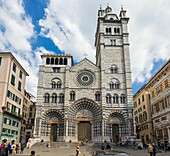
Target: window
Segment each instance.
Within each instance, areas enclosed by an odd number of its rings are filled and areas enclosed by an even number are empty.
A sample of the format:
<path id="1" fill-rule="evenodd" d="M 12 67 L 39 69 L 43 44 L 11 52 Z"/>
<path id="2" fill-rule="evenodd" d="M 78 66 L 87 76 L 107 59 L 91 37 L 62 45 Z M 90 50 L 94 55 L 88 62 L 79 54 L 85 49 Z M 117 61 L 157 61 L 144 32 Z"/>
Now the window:
<path id="1" fill-rule="evenodd" d="M 152 99 L 154 96 L 154 89 L 152 92 Z"/>
<path id="2" fill-rule="evenodd" d="M 56 88 L 60 89 L 58 88 L 61 88 L 61 82 L 57 82 L 56 87 Z"/>
<path id="3" fill-rule="evenodd" d="M 140 99 L 138 99 L 138 104 L 140 104 Z"/>
<path id="4" fill-rule="evenodd" d="M 111 103 L 111 96 L 112 95 L 108 94 L 106 96 L 106 103 Z"/>
<path id="5" fill-rule="evenodd" d="M 2 62 L 2 57 L 0 57 L 0 66 Z"/>
<path id="6" fill-rule="evenodd" d="M 142 101 L 144 101 L 144 95 L 142 95 Z"/>
<path id="7" fill-rule="evenodd" d="M 54 92 L 54 94 L 52 94 L 52 103 L 57 103 L 57 96 Z"/>
<path id="8" fill-rule="evenodd" d="M 143 105 L 143 109 L 145 109 L 145 105 Z"/>
<path id="9" fill-rule="evenodd" d="M 56 82 L 54 80 L 52 83 L 52 87 L 53 89 L 56 88 Z"/>
<path id="10" fill-rule="evenodd" d="M 47 65 L 50 64 L 50 58 L 48 58 L 47 57 L 46 62 Z"/>
<path id="11" fill-rule="evenodd" d="M 33 109 L 32 105 L 31 107 L 30 105 L 30 111 L 34 110 Z"/>
<path id="12" fill-rule="evenodd" d="M 59 73 L 60 72 L 60 68 L 58 67 L 53 67 L 53 72 L 55 73 Z"/>
<path id="13" fill-rule="evenodd" d="M 44 96 L 44 103 L 49 103 L 50 97 L 50 96 L 47 92 Z"/>
<path id="14" fill-rule="evenodd" d="M 113 99 L 113 103 L 114 103 L 118 104 L 119 102 L 119 96 L 116 94 L 114 94 Z"/>
<path id="15" fill-rule="evenodd" d="M 123 93 L 120 98 L 120 102 L 123 103 L 125 103 L 125 95 Z"/>
<path id="16" fill-rule="evenodd" d="M 60 94 L 59 97 L 59 103 L 64 103 L 64 94 Z"/>
<path id="17" fill-rule="evenodd" d="M 143 120 L 146 121 L 147 121 L 147 115 L 146 110 L 143 114 Z"/>
<path id="18" fill-rule="evenodd" d="M 116 65 L 112 65 L 110 69 L 110 72 L 114 74 L 117 73 L 118 73 L 118 67 Z"/>
<path id="19" fill-rule="evenodd" d="M 73 101 L 75 100 L 75 93 L 76 92 L 72 91 L 70 93 L 70 100 Z"/>
<path id="20" fill-rule="evenodd" d="M 22 80 L 22 71 L 20 71 L 19 76 Z"/>
<path id="21" fill-rule="evenodd" d="M 15 83 L 15 77 L 12 73 L 11 82 L 11 83 L 14 87 Z"/>
<path id="22" fill-rule="evenodd" d="M 96 101 L 100 101 L 100 92 L 96 92 L 95 95 L 95 99 Z"/>
<path id="23" fill-rule="evenodd" d="M 120 88 L 120 84 L 121 83 L 117 82 L 115 84 L 115 89 L 119 89 Z"/>
<path id="24" fill-rule="evenodd" d="M 110 89 L 114 89 L 114 84 L 115 83 L 111 82 L 110 82 L 109 86 L 110 84 Z"/>
<path id="25" fill-rule="evenodd" d="M 13 63 L 13 71 L 16 72 L 16 65 L 17 64 Z"/>
<path id="26" fill-rule="evenodd" d="M 168 81 L 167 78 L 164 82 L 165 88 L 168 88 L 169 84 L 168 85 Z"/>
<path id="27" fill-rule="evenodd" d="M 21 82 L 19 80 L 18 85 L 18 90 L 21 91 Z"/>

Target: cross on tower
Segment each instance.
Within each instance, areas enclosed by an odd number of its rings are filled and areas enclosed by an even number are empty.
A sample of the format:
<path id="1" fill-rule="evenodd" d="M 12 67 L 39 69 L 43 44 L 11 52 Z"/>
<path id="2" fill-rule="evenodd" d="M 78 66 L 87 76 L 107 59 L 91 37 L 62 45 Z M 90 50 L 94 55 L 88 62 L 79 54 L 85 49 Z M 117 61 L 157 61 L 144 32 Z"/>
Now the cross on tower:
<path id="1" fill-rule="evenodd" d="M 89 55 L 86 53 L 85 53 L 82 55 L 86 57 L 85 58 Z"/>

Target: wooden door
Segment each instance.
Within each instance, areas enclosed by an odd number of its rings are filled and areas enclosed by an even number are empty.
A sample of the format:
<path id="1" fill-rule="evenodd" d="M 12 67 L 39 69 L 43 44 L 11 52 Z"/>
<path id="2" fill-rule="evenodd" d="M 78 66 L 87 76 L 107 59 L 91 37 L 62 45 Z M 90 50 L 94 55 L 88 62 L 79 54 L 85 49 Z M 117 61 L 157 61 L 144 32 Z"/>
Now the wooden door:
<path id="1" fill-rule="evenodd" d="M 50 141 L 53 142 L 57 142 L 57 129 L 58 125 L 56 124 L 51 124 L 51 132 Z"/>
<path id="2" fill-rule="evenodd" d="M 81 121 L 78 125 L 78 141 L 84 141 L 89 140 L 87 141 L 91 140 L 91 123 L 87 121 Z"/>
<path id="3" fill-rule="evenodd" d="M 117 124 L 113 124 L 112 127 L 112 138 L 114 142 L 118 142 L 119 140 L 118 141 L 119 137 L 119 125 Z"/>

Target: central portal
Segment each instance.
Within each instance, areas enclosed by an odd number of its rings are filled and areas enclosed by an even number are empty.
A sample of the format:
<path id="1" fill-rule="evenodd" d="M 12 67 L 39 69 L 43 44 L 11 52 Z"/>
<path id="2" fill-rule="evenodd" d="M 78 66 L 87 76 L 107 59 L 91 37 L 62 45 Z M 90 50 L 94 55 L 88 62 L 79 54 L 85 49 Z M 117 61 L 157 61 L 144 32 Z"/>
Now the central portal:
<path id="1" fill-rule="evenodd" d="M 91 140 L 91 123 L 88 121 L 80 121 L 80 123 L 78 123 L 78 141 L 84 141 L 89 140 L 87 141 Z"/>

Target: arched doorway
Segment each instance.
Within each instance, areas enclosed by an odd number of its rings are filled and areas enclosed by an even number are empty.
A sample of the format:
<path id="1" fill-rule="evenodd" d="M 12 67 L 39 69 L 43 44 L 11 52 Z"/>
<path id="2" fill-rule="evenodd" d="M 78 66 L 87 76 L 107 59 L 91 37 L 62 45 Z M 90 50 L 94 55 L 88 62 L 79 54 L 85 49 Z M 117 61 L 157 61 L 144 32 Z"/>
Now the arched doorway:
<path id="1" fill-rule="evenodd" d="M 90 129 L 92 129 L 90 121 L 94 120 L 93 119 L 93 116 L 91 112 L 92 111 L 90 111 L 86 109 L 83 109 L 81 110 L 77 113 L 76 118 L 78 122 L 78 141 L 82 141 L 91 140 L 92 132 L 92 130 Z"/>
<path id="2" fill-rule="evenodd" d="M 41 129 L 41 138 L 45 141 L 49 141 L 54 142 L 61 141 L 63 140 L 64 130 L 63 115 L 57 110 L 50 110 L 46 111 L 43 115 Z"/>
<path id="3" fill-rule="evenodd" d="M 126 125 L 125 122 L 124 114 L 123 113 L 118 111 L 119 112 L 111 112 L 111 113 L 108 118 L 107 123 L 108 130 L 107 128 L 106 131 L 107 134 L 112 140 L 112 141 L 117 143 L 117 142 L 121 141 L 121 138 L 125 135 L 127 134 L 122 130 L 124 130 Z M 109 131 L 112 133 L 108 133 L 107 131 Z"/>
<path id="4" fill-rule="evenodd" d="M 101 124 L 101 108 L 93 101 L 89 99 L 85 98 L 84 98 L 75 102 L 70 108 L 68 114 L 68 138 L 78 138 L 74 141 L 79 141 L 94 140 L 96 136 L 97 137 L 100 138 L 102 134 Z M 75 126 L 72 128 L 69 125 Z M 70 133 L 71 132 L 73 133 Z"/>

